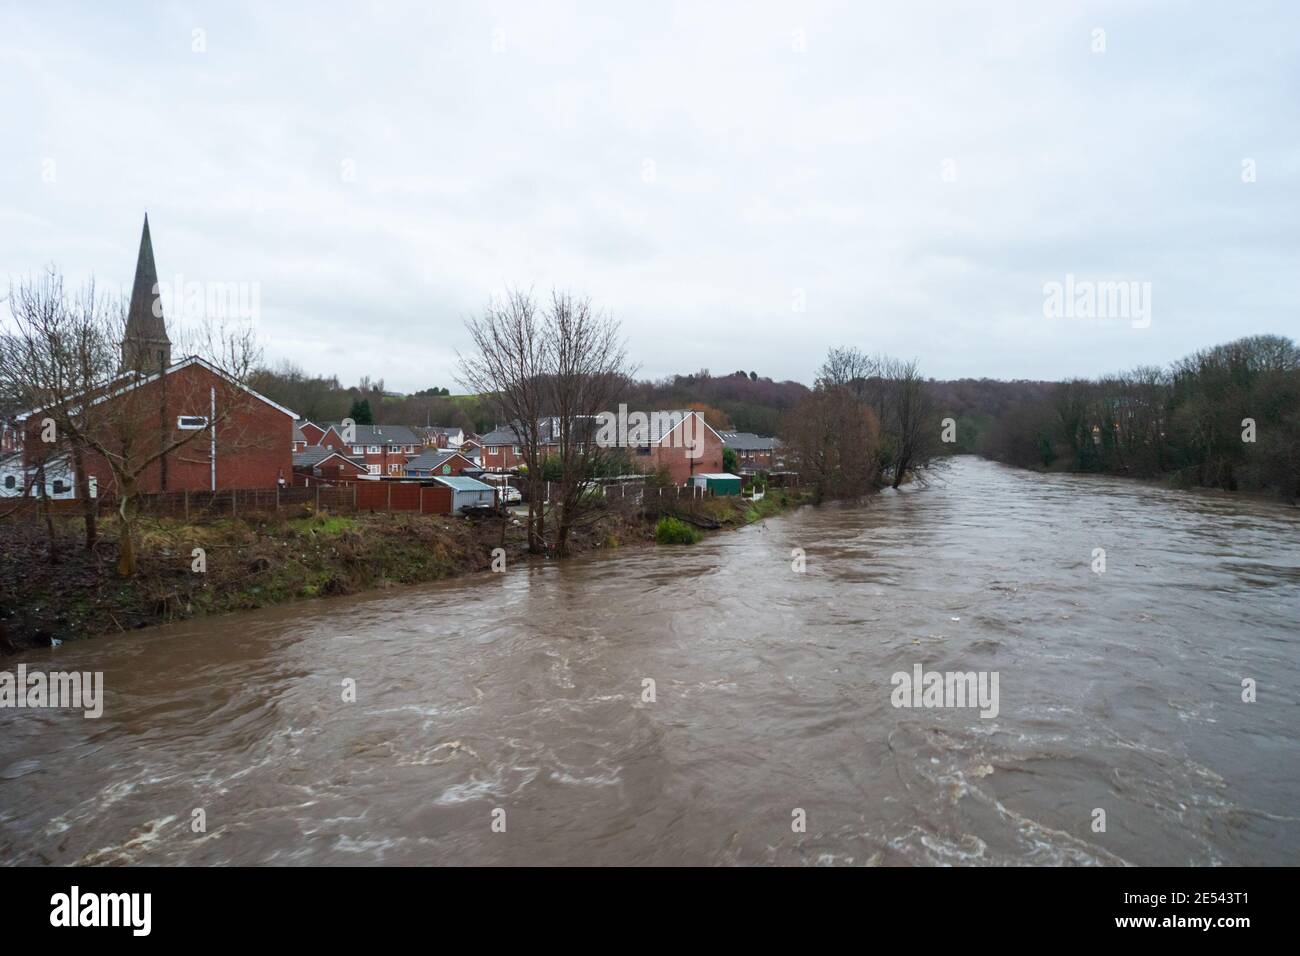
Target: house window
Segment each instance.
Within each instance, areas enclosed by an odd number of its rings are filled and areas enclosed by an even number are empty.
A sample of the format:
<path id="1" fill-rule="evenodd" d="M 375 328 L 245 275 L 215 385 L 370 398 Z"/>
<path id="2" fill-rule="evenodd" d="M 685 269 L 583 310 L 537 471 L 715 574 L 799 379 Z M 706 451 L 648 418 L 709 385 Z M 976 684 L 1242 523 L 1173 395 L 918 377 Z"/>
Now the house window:
<path id="1" fill-rule="evenodd" d="M 512 446 L 512 453 L 517 456 L 520 454 L 519 446 L 515 445 L 516 446 Z"/>
<path id="2" fill-rule="evenodd" d="M 67 492 L 68 488 L 67 484 L 61 479 L 54 479 L 52 483 L 52 493 L 55 495 L 63 494 Z"/>
<path id="3" fill-rule="evenodd" d="M 377 464 L 367 464 L 367 473 L 374 475 L 380 475 L 380 466 Z"/>
<path id="4" fill-rule="evenodd" d="M 486 448 L 487 453 L 494 455 L 499 454 L 500 450 L 500 446 L 490 446 Z"/>
<path id="5" fill-rule="evenodd" d="M 389 474 L 395 475 L 400 473 L 400 465 L 396 464 L 389 464 Z"/>
<path id="6" fill-rule="evenodd" d="M 364 450 L 363 446 L 352 446 L 352 453 L 355 455 L 359 455 L 364 454 Z"/>
<path id="7" fill-rule="evenodd" d="M 380 451 L 380 447 L 377 445 L 371 445 L 367 447 L 366 452 L 370 454 L 378 454 Z"/>
<path id="8" fill-rule="evenodd" d="M 14 475 L 7 475 L 4 479 L 4 487 L 7 489 L 12 489 L 16 487 L 16 480 Z"/>
<path id="9" fill-rule="evenodd" d="M 196 430 L 205 428 L 209 422 L 205 416 L 179 416 L 177 420 L 177 428 L 183 430 Z"/>

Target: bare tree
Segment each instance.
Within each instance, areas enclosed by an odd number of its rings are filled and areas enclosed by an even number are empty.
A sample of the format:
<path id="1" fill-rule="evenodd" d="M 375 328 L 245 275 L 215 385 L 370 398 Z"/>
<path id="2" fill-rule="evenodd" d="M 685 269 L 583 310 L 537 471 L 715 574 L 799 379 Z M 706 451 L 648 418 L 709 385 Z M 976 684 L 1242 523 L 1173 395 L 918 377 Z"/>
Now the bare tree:
<path id="1" fill-rule="evenodd" d="M 97 503 L 91 496 L 82 442 L 60 441 L 87 429 L 94 408 L 82 399 L 102 383 L 102 370 L 109 366 L 117 351 L 104 336 L 113 323 L 114 300 L 98 294 L 93 279 L 75 296 L 66 295 L 62 277 L 53 267 L 41 275 L 10 286 L 9 301 L 12 322 L 0 341 L 0 392 L 17 408 L 42 411 L 41 426 L 32 433 L 41 443 L 25 442 L 25 461 L 40 472 L 40 496 L 45 507 L 45 470 L 59 455 L 68 454 L 78 497 L 82 500 L 85 525 L 85 548 L 92 549 L 97 539 Z"/>
<path id="2" fill-rule="evenodd" d="M 567 556 L 569 535 L 581 510 L 598 460 L 608 452 L 596 444 L 597 414 L 610 409 L 627 384 L 631 374 L 617 321 L 594 311 L 589 300 L 566 293 L 553 292 L 545 318 L 545 334 L 549 343 L 545 394 L 551 417 L 560 473 L 555 540 L 556 555 Z"/>
<path id="3" fill-rule="evenodd" d="M 868 395 L 867 383 L 877 375 L 877 360 L 869 357 L 854 346 L 840 348 L 832 347 L 818 374 L 815 385 L 824 388 L 842 388 L 848 391 L 859 401 L 865 401 Z"/>
<path id="4" fill-rule="evenodd" d="M 545 530 L 543 456 L 540 434 L 545 400 L 545 376 L 549 360 L 549 344 L 532 294 L 512 289 L 500 303 L 491 303 L 481 317 L 465 322 L 476 352 L 460 356 L 459 382 L 470 391 L 479 394 L 497 412 L 499 422 L 507 423 L 515 433 L 527 471 L 526 480 L 529 510 L 527 530 L 529 552 L 541 553 L 545 546 Z"/>
<path id="5" fill-rule="evenodd" d="M 216 374 L 219 385 L 197 372 L 193 362 L 165 370 L 145 351 L 125 347 L 128 305 L 121 297 L 100 297 L 91 284 L 75 299 L 65 295 L 61 276 L 53 268 L 41 279 L 20 283 L 9 296 L 15 323 L 0 353 L 0 379 L 6 389 L 22 389 L 29 411 L 24 423 L 24 448 L 29 460 L 49 458 L 48 450 L 37 454 L 40 446 L 55 443 L 72 459 L 79 495 L 92 510 L 88 474 L 103 474 L 111 480 L 98 491 L 115 493 L 120 521 L 118 573 L 125 578 L 135 573 L 135 504 L 143 478 L 155 474 L 161 485 L 170 461 L 184 469 L 215 468 L 215 438 L 219 432 L 226 452 L 255 448 L 274 439 L 240 430 L 239 413 L 255 400 L 243 386 L 260 356 L 251 329 L 204 324 L 188 333 L 190 355 Z M 186 458 L 185 450 L 207 444 L 209 454 Z M 92 546 L 96 527 L 88 518 L 87 543 Z"/>
<path id="6" fill-rule="evenodd" d="M 877 468 L 879 474 L 888 474 L 893 487 L 897 488 L 911 472 L 927 467 L 934 456 L 938 433 L 929 388 L 921 375 L 916 360 L 904 361 L 882 355 L 869 357 L 855 348 L 831 348 L 817 378 L 818 387 L 824 389 L 840 388 L 872 411 L 881 431 Z"/>
<path id="7" fill-rule="evenodd" d="M 103 462 L 111 473 L 120 521 L 118 574 L 126 578 L 135 573 L 135 501 L 143 481 L 156 473 L 161 484 L 168 469 L 209 470 L 215 487 L 217 446 L 226 455 L 270 447 L 276 438 L 257 433 L 242 422 L 242 414 L 258 401 L 244 386 L 262 356 L 250 328 L 203 323 L 186 336 L 191 363 L 178 362 L 173 371 L 152 370 L 144 359 L 121 367 L 113 374 L 104 369 L 104 383 L 87 403 L 85 418 L 68 415 L 68 431 L 73 445 L 83 444 L 92 465 Z M 125 307 L 113 313 L 109 340 L 125 335 Z M 197 371 L 204 366 L 216 376 L 215 380 Z"/>
<path id="8" fill-rule="evenodd" d="M 881 376 L 885 390 L 891 397 L 888 427 L 893 446 L 892 475 L 892 487 L 897 489 L 910 472 L 929 464 L 936 435 L 928 392 L 916 361 L 887 360 L 881 363 Z"/>
<path id="9" fill-rule="evenodd" d="M 848 387 L 821 384 L 784 419 L 781 430 L 790 461 L 799 472 L 803 482 L 811 486 L 816 503 L 832 498 L 861 496 L 871 490 L 877 476 L 879 429 L 873 411 L 855 398 Z"/>

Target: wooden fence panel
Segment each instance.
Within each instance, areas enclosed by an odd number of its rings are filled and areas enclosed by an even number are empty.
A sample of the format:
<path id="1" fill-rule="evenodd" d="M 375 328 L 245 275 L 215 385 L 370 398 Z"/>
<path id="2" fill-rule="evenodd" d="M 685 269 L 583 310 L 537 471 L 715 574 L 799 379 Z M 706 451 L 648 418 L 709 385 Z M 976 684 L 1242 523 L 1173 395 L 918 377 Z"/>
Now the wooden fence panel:
<path id="1" fill-rule="evenodd" d="M 419 488 L 421 496 L 420 509 L 423 514 L 431 514 L 450 515 L 453 497 L 451 489 L 443 485 L 423 487 Z"/>
<path id="2" fill-rule="evenodd" d="M 363 481 L 350 484 L 211 491 L 185 491 L 137 495 L 132 502 L 140 515 L 202 521 L 231 516 L 264 516 L 308 507 L 326 512 L 345 514 L 360 511 L 402 511 L 429 514 L 451 514 L 453 495 L 451 489 L 441 485 L 423 485 L 418 482 Z M 712 495 L 707 491 L 691 487 L 653 486 L 631 481 L 603 484 L 600 491 L 611 505 L 635 504 L 652 513 L 665 508 L 682 508 Z M 40 519 L 43 515 L 41 499 L 0 498 L 0 519 L 21 520 Z M 76 517 L 85 513 L 81 499 L 51 499 L 43 502 L 51 514 L 62 517 Z M 112 495 L 95 499 L 98 514 L 112 514 L 119 505 Z"/>

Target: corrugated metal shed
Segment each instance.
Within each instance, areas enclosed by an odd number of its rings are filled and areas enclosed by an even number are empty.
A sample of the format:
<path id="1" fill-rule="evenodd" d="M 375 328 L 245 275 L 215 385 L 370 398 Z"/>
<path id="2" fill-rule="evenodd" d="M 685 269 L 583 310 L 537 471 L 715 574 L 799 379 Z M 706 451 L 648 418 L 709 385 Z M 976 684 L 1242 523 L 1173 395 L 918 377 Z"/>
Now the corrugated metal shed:
<path id="1" fill-rule="evenodd" d="M 495 499 L 495 489 L 490 485 L 472 478 L 460 476 L 435 476 L 433 480 L 451 489 L 452 493 L 452 513 L 457 514 L 467 507 L 493 504 Z"/>

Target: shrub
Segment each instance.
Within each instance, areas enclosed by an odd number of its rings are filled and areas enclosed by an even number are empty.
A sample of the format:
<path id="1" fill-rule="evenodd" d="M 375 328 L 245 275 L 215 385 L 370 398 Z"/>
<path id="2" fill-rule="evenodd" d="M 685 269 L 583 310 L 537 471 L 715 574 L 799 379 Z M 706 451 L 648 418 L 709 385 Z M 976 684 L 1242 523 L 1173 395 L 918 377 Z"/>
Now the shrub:
<path id="1" fill-rule="evenodd" d="M 676 518 L 665 516 L 658 523 L 656 530 L 656 540 L 661 544 L 695 544 L 701 537 L 700 532 L 691 526 Z"/>

